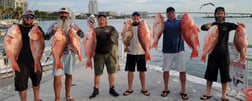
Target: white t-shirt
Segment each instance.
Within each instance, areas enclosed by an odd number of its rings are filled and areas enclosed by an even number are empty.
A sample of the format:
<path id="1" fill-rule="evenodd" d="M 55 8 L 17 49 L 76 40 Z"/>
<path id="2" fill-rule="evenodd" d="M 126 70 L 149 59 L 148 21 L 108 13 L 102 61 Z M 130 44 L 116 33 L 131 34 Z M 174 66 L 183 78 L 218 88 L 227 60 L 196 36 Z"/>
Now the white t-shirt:
<path id="1" fill-rule="evenodd" d="M 143 49 L 141 44 L 138 38 L 138 26 L 132 26 L 133 28 L 133 38 L 132 38 L 129 46 L 128 47 L 128 48 L 130 52 L 128 52 L 128 54 L 135 55 L 141 55 L 145 54 L 145 53 L 144 49 Z"/>

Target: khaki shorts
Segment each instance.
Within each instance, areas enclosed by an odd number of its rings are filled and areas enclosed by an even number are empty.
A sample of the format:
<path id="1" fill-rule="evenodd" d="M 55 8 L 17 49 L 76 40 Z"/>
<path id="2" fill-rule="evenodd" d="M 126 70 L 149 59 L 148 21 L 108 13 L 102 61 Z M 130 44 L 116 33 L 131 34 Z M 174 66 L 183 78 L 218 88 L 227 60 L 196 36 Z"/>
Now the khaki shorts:
<path id="1" fill-rule="evenodd" d="M 178 53 L 163 53 L 164 57 L 163 62 L 163 71 L 170 71 L 172 68 L 173 61 L 175 63 L 175 67 L 178 72 L 185 72 L 185 62 L 184 55 L 185 55 L 184 51 L 182 51 Z"/>
<path id="2" fill-rule="evenodd" d="M 95 54 L 94 59 L 94 71 L 95 75 L 99 75 L 103 74 L 104 64 L 106 65 L 107 69 L 107 71 L 109 74 L 117 72 L 116 71 L 116 65 L 114 60 L 111 54 L 109 53 L 107 54 Z"/>

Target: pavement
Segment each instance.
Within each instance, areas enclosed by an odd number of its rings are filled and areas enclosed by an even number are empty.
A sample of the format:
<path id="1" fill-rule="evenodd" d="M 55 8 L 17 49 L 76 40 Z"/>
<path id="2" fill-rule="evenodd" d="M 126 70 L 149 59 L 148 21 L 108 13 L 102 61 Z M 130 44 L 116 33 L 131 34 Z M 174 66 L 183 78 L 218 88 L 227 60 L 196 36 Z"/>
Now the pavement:
<path id="1" fill-rule="evenodd" d="M 127 96 L 123 96 L 123 92 L 127 90 L 128 85 L 127 80 L 127 72 L 124 71 L 124 64 L 120 62 L 121 66 L 121 70 L 115 74 L 115 90 L 121 95 L 117 97 L 110 96 L 109 91 L 108 76 L 105 68 L 104 72 L 101 78 L 99 90 L 99 95 L 92 99 L 88 99 L 93 90 L 94 83 L 94 69 L 91 70 L 90 68 L 86 69 L 84 63 L 78 63 L 75 68 L 73 72 L 73 84 L 71 90 L 71 96 L 77 101 L 183 101 L 180 95 L 180 90 L 181 90 L 180 86 L 179 73 L 175 71 L 170 71 L 169 89 L 170 91 L 169 95 L 165 97 L 161 97 L 160 95 L 163 89 L 163 80 L 162 73 L 159 69 L 154 66 L 148 65 L 148 70 L 146 73 L 146 89 L 152 94 L 149 96 L 145 96 L 140 92 L 141 88 L 139 77 L 139 73 L 137 72 L 134 73 L 133 89 L 134 91 L 133 93 Z M 189 75 L 187 75 L 186 88 L 189 97 L 189 101 L 201 101 L 199 97 L 205 94 L 206 87 L 204 79 Z M 40 91 L 40 96 L 43 101 L 54 101 L 53 78 L 51 75 L 51 71 L 48 71 L 42 75 L 47 75 L 47 78 L 43 78 L 43 82 L 41 82 Z M 220 84 L 214 82 L 212 92 L 212 98 L 206 101 L 221 101 L 221 89 Z M 10 96 L 1 101 L 20 101 L 18 92 L 15 92 Z M 229 93 L 228 98 L 232 101 L 242 101 L 245 99 L 244 96 L 239 96 Z M 61 101 L 66 101 L 65 98 L 64 79 L 65 79 L 63 75 L 62 77 Z M 33 92 L 31 87 L 27 91 L 27 101 L 33 101 Z"/>

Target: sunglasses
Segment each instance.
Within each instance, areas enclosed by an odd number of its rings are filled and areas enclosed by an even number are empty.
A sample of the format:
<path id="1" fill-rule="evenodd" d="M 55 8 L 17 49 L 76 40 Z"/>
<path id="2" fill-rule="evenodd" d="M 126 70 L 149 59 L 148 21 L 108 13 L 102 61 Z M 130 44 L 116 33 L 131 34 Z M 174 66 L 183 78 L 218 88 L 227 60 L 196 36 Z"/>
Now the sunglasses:
<path id="1" fill-rule="evenodd" d="M 33 15 L 25 15 L 24 16 L 26 19 L 31 18 L 29 19 L 34 19 L 36 17 Z"/>

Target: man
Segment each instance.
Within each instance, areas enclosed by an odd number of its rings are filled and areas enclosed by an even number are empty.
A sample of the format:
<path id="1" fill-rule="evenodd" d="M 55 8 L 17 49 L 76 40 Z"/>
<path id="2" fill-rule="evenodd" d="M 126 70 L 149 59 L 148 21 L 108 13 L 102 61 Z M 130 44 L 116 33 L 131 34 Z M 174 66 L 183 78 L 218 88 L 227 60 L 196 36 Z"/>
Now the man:
<path id="1" fill-rule="evenodd" d="M 22 24 L 20 24 L 18 25 L 22 34 L 22 40 L 23 44 L 21 50 L 21 51 L 18 57 L 17 62 L 20 68 L 20 72 L 15 71 L 15 90 L 20 92 L 19 93 L 21 101 L 26 101 L 28 84 L 28 78 L 30 77 L 32 81 L 32 86 L 34 94 L 34 101 L 41 101 L 39 97 L 40 83 L 42 76 L 42 71 L 37 71 L 35 74 L 34 69 L 34 61 L 31 50 L 30 45 L 30 39 L 28 35 L 28 34 L 34 25 L 33 24 L 34 18 L 35 20 L 35 15 L 33 11 L 31 10 L 26 10 L 22 16 Z M 44 34 L 44 33 L 40 27 L 39 26 L 40 31 Z"/>
<path id="2" fill-rule="evenodd" d="M 175 62 L 175 64 L 176 70 L 180 72 L 181 91 L 180 94 L 182 99 L 184 100 L 188 100 L 189 98 L 187 94 L 185 89 L 186 81 L 185 62 L 184 58 L 185 54 L 184 49 L 184 41 L 181 36 L 181 20 L 177 20 L 175 17 L 175 9 L 172 7 L 168 7 L 166 11 L 167 20 L 165 23 L 165 28 L 163 32 L 163 48 L 162 50 L 164 55 L 163 64 L 163 71 L 164 89 L 161 94 L 162 97 L 166 97 L 170 92 L 168 89 L 169 73 L 169 72 L 171 69 L 173 62 Z"/>
<path id="3" fill-rule="evenodd" d="M 93 98 L 97 96 L 99 94 L 99 90 L 100 76 L 103 73 L 104 65 L 105 64 L 107 68 L 109 84 L 109 92 L 112 96 L 116 97 L 120 95 L 115 91 L 114 86 L 114 75 L 117 69 L 117 66 L 114 58 L 112 55 L 112 49 L 113 45 L 119 46 L 118 45 L 118 33 L 114 27 L 112 26 L 107 25 L 107 20 L 106 15 L 98 15 L 98 27 L 95 28 L 96 38 L 97 38 L 97 42 L 94 59 L 94 74 L 95 72 L 94 81 L 94 85 L 93 92 L 89 97 L 89 98 Z"/>
<path id="4" fill-rule="evenodd" d="M 132 87 L 134 75 L 135 67 L 137 63 L 137 71 L 139 71 L 139 75 L 142 88 L 141 92 L 145 95 L 148 96 L 150 95 L 149 91 L 145 89 L 145 75 L 146 67 L 145 52 L 138 38 L 138 26 L 140 22 L 140 13 L 138 12 L 133 12 L 132 16 L 133 24 L 132 22 L 133 30 L 133 39 L 132 37 L 129 47 L 128 45 L 129 52 L 127 54 L 127 58 L 126 62 L 125 71 L 128 71 L 128 90 L 127 90 L 122 94 L 125 96 L 129 95 L 129 94 L 133 93 Z"/>
<path id="5" fill-rule="evenodd" d="M 236 29 L 237 27 L 237 25 L 233 23 L 225 22 L 225 11 L 223 7 L 217 7 L 215 10 L 214 16 L 215 18 L 215 22 L 202 25 L 201 28 L 202 30 L 207 31 L 211 26 L 216 25 L 217 25 L 219 29 L 219 33 L 218 42 L 212 52 L 208 57 L 207 68 L 205 74 L 205 78 L 207 81 L 207 89 L 206 94 L 205 94 L 199 98 L 202 100 L 206 100 L 212 97 L 211 94 L 212 81 L 217 81 L 218 69 L 220 70 L 221 81 L 222 85 L 222 101 L 229 101 L 229 100 L 226 95 L 227 92 L 228 82 L 232 80 L 231 79 L 229 73 L 229 55 L 228 46 L 229 32 Z M 242 23 L 241 25 L 245 27 L 244 23 L 243 25 Z"/>
<path id="6" fill-rule="evenodd" d="M 54 58 L 53 63 L 53 69 L 54 83 L 55 101 L 60 101 L 60 97 L 61 87 L 62 86 L 61 81 L 61 76 L 63 75 L 63 71 L 65 74 L 65 96 L 67 101 L 73 101 L 73 97 L 70 96 L 70 92 L 72 83 L 72 70 L 75 64 L 75 54 L 71 48 L 70 46 L 68 32 L 70 28 L 74 28 L 77 32 L 77 35 L 82 38 L 84 37 L 84 33 L 81 30 L 75 23 L 70 22 L 69 13 L 68 9 L 64 7 L 60 9 L 58 13 L 58 19 L 56 23 L 55 23 L 49 28 L 47 33 L 46 34 L 46 38 L 44 39 L 48 40 L 53 36 L 56 31 L 57 28 L 62 28 L 67 38 L 67 44 L 64 50 L 64 52 L 61 60 L 63 64 L 64 72 L 62 69 L 60 69 L 56 70 L 55 62 L 56 62 Z"/>

